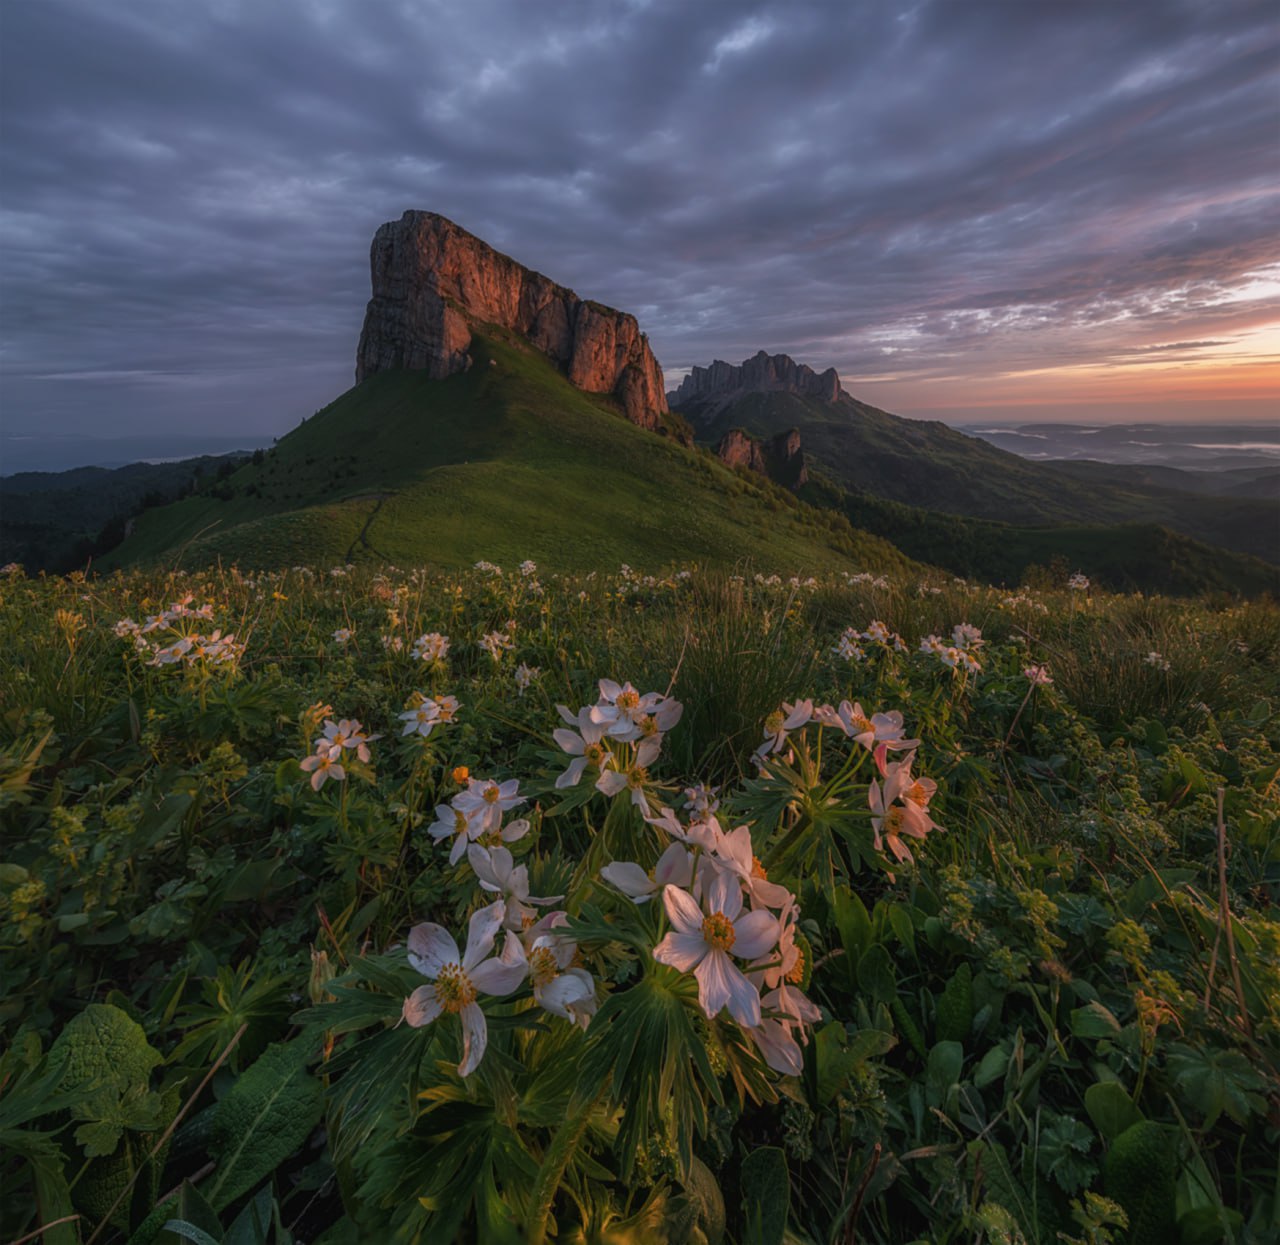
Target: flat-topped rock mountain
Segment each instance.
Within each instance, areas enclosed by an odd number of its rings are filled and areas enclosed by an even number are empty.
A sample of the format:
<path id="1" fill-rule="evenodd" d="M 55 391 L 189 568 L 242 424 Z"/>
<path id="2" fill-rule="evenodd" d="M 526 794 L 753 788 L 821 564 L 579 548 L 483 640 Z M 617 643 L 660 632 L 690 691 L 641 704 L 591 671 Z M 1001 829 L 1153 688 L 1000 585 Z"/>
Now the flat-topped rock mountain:
<path id="1" fill-rule="evenodd" d="M 661 369 L 633 316 L 588 300 L 501 253 L 443 216 L 425 211 L 406 211 L 399 221 L 385 223 L 376 231 L 371 248 L 372 293 L 357 351 L 356 381 L 389 369 L 419 370 L 441 379 L 469 369 L 473 326 L 497 325 L 521 335 L 555 362 L 571 383 L 586 392 L 613 396 L 631 423 L 663 432 L 668 408 Z"/>
<path id="2" fill-rule="evenodd" d="M 709 417 L 748 393 L 783 392 L 835 403 L 842 394 L 840 380 L 834 367 L 819 373 L 807 365 L 798 363 L 786 354 L 771 355 L 762 350 L 738 366 L 717 359 L 708 367 L 695 366 L 678 388 L 667 395 L 670 407 L 681 410 L 693 409 L 702 417 Z"/>
<path id="3" fill-rule="evenodd" d="M 729 466 L 746 469 L 765 476 L 789 488 L 796 489 L 804 485 L 808 479 L 799 431 L 793 428 L 768 439 L 757 438 L 739 428 L 733 428 L 722 437 L 715 450 L 717 456 Z"/>

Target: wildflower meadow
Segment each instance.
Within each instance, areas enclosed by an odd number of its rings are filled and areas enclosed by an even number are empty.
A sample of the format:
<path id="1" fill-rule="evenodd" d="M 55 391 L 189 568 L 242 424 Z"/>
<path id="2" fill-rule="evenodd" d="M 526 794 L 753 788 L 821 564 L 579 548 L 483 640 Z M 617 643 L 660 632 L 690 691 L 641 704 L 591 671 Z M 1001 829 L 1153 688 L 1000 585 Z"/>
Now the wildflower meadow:
<path id="1" fill-rule="evenodd" d="M 0 825 L 0 1213 L 5 1241 L 360 1245 L 365 1242 L 603 1245 L 851 1245 L 855 1242 L 1258 1243 L 1280 1240 L 1280 609 L 1272 604 L 1099 594 L 1082 575 L 1014 590 L 868 574 L 548 574 L 529 562 L 457 572 L 360 566 L 28 579 L 16 566 L 0 572 Z"/>

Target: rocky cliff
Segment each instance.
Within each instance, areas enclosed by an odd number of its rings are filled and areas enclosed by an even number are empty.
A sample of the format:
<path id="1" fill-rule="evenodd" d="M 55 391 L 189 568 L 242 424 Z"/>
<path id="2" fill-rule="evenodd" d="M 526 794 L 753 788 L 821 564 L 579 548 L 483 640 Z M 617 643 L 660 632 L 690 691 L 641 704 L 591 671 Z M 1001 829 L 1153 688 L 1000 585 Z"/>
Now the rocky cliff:
<path id="1" fill-rule="evenodd" d="M 520 334 L 557 364 L 574 385 L 588 392 L 613 396 L 631 422 L 660 432 L 666 428 L 662 416 L 668 411 L 661 369 L 633 316 L 580 298 L 568 289 L 514 261 L 440 215 L 408 210 L 399 221 L 386 223 L 376 231 L 371 250 L 372 291 L 357 352 L 356 382 L 378 371 L 397 368 L 426 371 L 439 379 L 469 368 L 472 327 L 492 323 Z"/>
<path id="2" fill-rule="evenodd" d="M 786 354 L 770 355 L 763 350 L 737 367 L 717 359 L 708 367 L 694 367 L 678 388 L 667 396 L 673 409 L 694 408 L 703 416 L 710 416 L 748 392 L 789 392 L 833 403 L 841 396 L 840 378 L 833 367 L 819 374 L 805 364 L 798 364 Z"/>
<path id="3" fill-rule="evenodd" d="M 720 440 L 715 452 L 729 467 L 741 467 L 766 476 L 789 488 L 798 488 L 808 481 L 799 431 L 793 428 L 764 442 L 740 429 L 732 429 Z"/>

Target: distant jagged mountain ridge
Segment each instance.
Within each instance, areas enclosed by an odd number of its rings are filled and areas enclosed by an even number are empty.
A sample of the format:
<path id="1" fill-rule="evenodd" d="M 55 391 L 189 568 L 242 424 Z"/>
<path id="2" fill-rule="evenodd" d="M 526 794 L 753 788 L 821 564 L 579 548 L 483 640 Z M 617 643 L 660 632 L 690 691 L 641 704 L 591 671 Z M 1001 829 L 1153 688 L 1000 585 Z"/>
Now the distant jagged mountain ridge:
<path id="1" fill-rule="evenodd" d="M 426 211 L 406 211 L 399 221 L 385 223 L 376 232 L 371 249 L 372 293 L 357 350 L 356 380 L 393 369 L 424 370 L 432 379 L 442 379 L 470 368 L 473 329 L 492 324 L 516 332 L 553 361 L 573 385 L 585 392 L 613 396 L 630 422 L 658 432 L 670 431 L 662 372 L 634 316 L 586 299 L 501 253 L 443 216 Z"/>
<path id="2" fill-rule="evenodd" d="M 667 394 L 669 405 L 701 419 L 711 418 L 745 394 L 759 392 L 785 392 L 834 404 L 842 393 L 839 376 L 833 367 L 819 374 L 807 365 L 797 363 L 787 354 L 770 355 L 762 350 L 738 366 L 717 359 L 707 368 L 695 366 L 677 389 Z"/>
<path id="3" fill-rule="evenodd" d="M 834 368 L 820 374 L 786 356 L 761 351 L 738 368 L 718 361 L 706 368 L 697 367 L 669 397 L 672 409 L 691 423 L 699 443 L 714 448 L 735 428 L 766 441 L 794 428 L 803 441 L 810 477 L 823 477 L 843 491 L 937 512 L 1020 526 L 1067 526 L 1145 523 L 1161 525 L 1204 542 L 1280 564 L 1280 507 L 1275 500 L 1239 495 L 1194 495 L 1130 477 L 1122 479 L 1106 464 L 1071 463 L 1070 470 L 1031 461 L 941 423 L 899 417 L 859 401 L 841 389 Z M 803 390 L 821 379 L 820 396 Z"/>

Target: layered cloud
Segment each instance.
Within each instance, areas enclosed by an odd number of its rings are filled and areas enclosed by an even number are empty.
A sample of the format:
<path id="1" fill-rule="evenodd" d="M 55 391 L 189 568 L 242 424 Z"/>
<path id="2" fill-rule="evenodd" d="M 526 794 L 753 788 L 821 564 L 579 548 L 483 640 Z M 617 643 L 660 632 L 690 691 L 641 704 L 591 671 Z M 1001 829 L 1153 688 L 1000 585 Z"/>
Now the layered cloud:
<path id="1" fill-rule="evenodd" d="M 0 313 L 5 419 L 73 433 L 216 424 L 219 431 L 281 431 L 349 385 L 368 283 L 366 252 L 375 227 L 410 207 L 437 211 L 583 294 L 636 312 L 672 382 L 690 365 L 771 349 L 840 369 L 850 390 L 901 411 L 1043 399 L 1076 374 L 1117 393 L 1217 361 L 1225 383 L 1271 351 L 1263 332 L 1279 320 L 1280 260 L 1274 150 L 1278 23 L 1270 3 L 1122 5 L 1106 2 L 737 3 L 598 0 L 425 2 L 43 0 L 6 9 L 0 71 Z"/>

